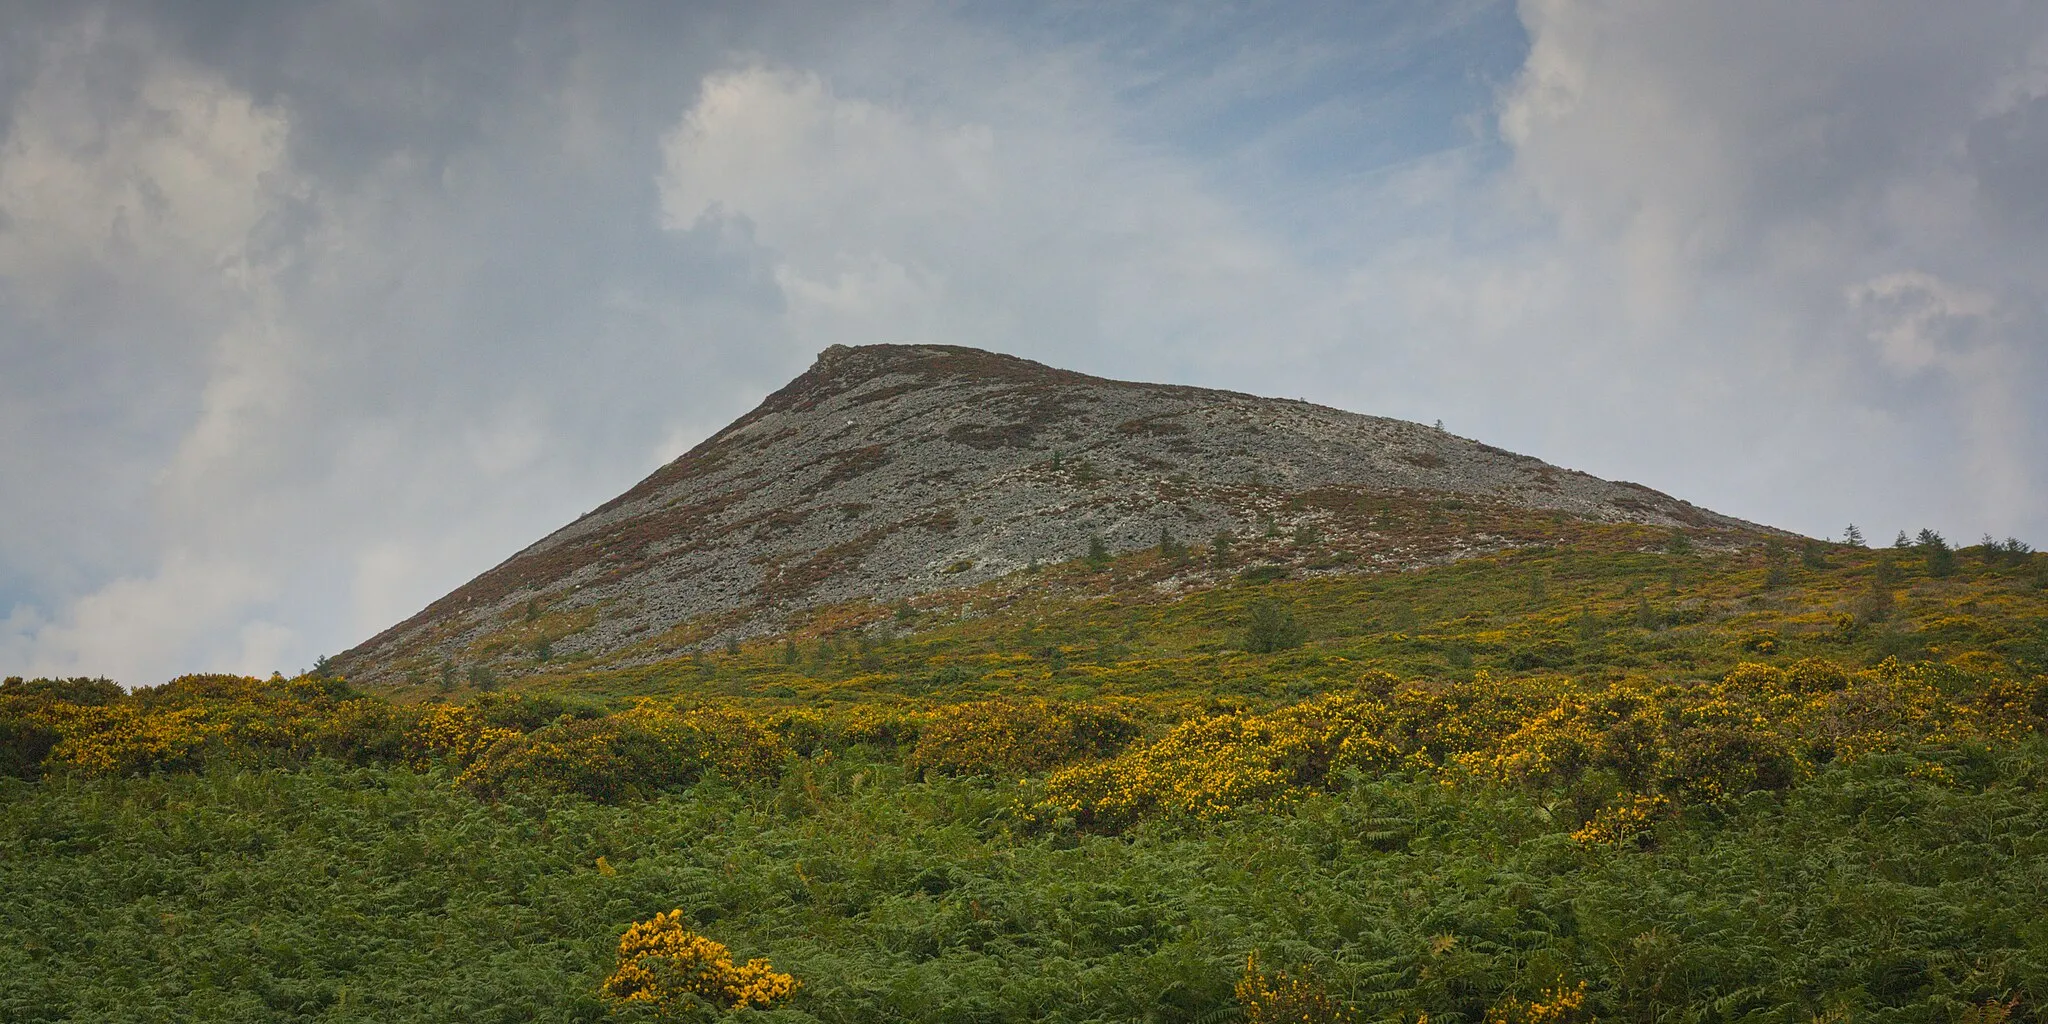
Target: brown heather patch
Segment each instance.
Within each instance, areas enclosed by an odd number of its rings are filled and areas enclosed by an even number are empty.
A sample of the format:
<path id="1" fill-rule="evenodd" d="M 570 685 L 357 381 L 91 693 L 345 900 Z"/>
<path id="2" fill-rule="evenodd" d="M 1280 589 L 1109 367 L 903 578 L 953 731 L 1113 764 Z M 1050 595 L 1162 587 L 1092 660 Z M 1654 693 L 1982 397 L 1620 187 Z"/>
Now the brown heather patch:
<path id="1" fill-rule="evenodd" d="M 1183 424 L 1173 421 L 1180 413 L 1172 413 L 1124 421 L 1116 427 L 1117 432 L 1129 436 L 1165 436 L 1182 435 L 1188 433 L 1188 428 Z"/>
<path id="2" fill-rule="evenodd" d="M 831 468 L 817 481 L 805 488 L 803 493 L 807 495 L 816 494 L 857 478 L 882 467 L 891 461 L 887 446 L 882 444 L 876 444 L 840 451 L 827 457 L 833 463 Z"/>
<path id="3" fill-rule="evenodd" d="M 786 565 L 770 561 L 765 567 L 760 589 L 764 600 L 771 602 L 796 598 L 808 594 L 821 584 L 841 574 L 858 570 L 868 553 L 883 539 L 895 531 L 893 527 L 869 531 L 851 540 L 822 549 L 810 557 L 793 565 Z"/>

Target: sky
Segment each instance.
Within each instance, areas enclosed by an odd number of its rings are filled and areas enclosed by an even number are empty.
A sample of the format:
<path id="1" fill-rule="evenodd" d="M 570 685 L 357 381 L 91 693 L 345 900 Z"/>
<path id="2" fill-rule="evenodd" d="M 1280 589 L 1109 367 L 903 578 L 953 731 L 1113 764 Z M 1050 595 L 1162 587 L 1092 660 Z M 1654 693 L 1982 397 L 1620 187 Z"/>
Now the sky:
<path id="1" fill-rule="evenodd" d="M 9 0 L 0 23 L 0 672 L 158 682 L 187 671 L 294 672 L 368 637 L 620 491 L 758 403 L 832 343 L 935 342 L 989 348 L 1103 376 L 1227 388 L 1409 419 L 1815 537 L 1933 528 L 1966 543 L 1986 533 L 2048 543 L 2048 7 L 2037 0 L 1577 0 L 1377 2 L 519 2 L 515 0 L 91 3 Z"/>

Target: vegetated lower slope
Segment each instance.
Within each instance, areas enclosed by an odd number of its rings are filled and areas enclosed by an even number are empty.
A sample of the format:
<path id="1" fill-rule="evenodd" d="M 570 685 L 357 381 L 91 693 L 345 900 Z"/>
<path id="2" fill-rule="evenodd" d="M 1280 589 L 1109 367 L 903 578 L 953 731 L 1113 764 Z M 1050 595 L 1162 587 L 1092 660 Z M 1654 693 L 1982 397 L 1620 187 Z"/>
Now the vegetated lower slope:
<path id="1" fill-rule="evenodd" d="M 1702 548 L 1669 529 L 1569 521 L 1552 540 L 1386 576 L 1281 575 L 1256 549 L 1137 551 L 899 604 L 821 606 L 790 635 L 657 662 L 567 669 L 498 691 L 362 696 L 340 680 L 197 677 L 124 696 L 87 680 L 0 686 L 0 936 L 0 1019 L 404 1020 L 647 1019 L 651 1005 L 602 999 L 620 933 L 667 910 L 739 958 L 763 957 L 798 984 L 770 1013 L 789 1020 L 1593 1020 L 2036 1020 L 2047 1001 L 2048 558 L 2008 546 Z M 1174 565 L 1200 558 L 1230 583 L 1177 594 Z"/>
<path id="2" fill-rule="evenodd" d="M 1430 564 L 1512 543 L 1497 524 L 1527 525 L 1533 513 L 1589 522 L 1626 522 L 1697 529 L 1702 543 L 1752 543 L 1772 533 L 1636 485 L 1604 481 L 1419 425 L 1291 401 L 1191 388 L 1104 380 L 994 353 L 945 346 L 835 347 L 762 405 L 631 489 L 336 660 L 337 669 L 368 685 L 430 685 L 449 675 L 517 676 L 547 670 L 557 659 L 648 659 L 778 632 L 811 608 L 854 600 L 881 602 L 979 584 L 1099 548 L 1109 555 L 1151 546 L 1164 534 L 1189 542 L 1262 535 L 1276 524 L 1301 543 L 1296 563 L 1325 572 L 1386 571 Z M 1206 564 L 1189 564 L 1174 582 L 1183 590 L 1217 581 Z"/>

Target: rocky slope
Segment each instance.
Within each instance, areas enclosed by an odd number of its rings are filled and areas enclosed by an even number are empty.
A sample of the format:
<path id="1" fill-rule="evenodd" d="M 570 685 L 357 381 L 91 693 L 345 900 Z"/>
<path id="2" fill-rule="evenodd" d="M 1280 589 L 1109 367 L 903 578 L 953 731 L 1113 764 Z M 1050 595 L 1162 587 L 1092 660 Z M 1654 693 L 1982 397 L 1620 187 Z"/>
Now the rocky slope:
<path id="1" fill-rule="evenodd" d="M 1420 425 L 1291 401 L 1186 387 L 1111 381 L 973 349 L 944 346 L 832 347 L 803 374 L 751 412 L 632 488 L 336 660 L 358 682 L 393 683 L 474 663 L 519 673 L 551 658 L 671 656 L 690 647 L 776 631 L 808 608 L 861 599 L 878 603 L 967 586 L 1085 554 L 1096 537 L 1110 554 L 1158 545 L 1164 531 L 1183 542 L 1285 535 L 1301 568 L 1333 572 L 1401 568 L 1513 543 L 1487 527 L 1489 516 L 1538 512 L 1549 518 L 1640 523 L 1742 538 L 1762 530 L 1634 484 L 1605 481 Z M 1221 560 L 1198 559 L 1168 584 L 1208 583 Z"/>

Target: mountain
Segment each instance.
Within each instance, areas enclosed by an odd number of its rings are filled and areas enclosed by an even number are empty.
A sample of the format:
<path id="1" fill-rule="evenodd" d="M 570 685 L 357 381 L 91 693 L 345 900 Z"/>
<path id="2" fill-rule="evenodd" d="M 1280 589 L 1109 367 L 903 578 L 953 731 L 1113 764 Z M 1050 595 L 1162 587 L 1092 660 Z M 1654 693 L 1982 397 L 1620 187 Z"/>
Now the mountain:
<path id="1" fill-rule="evenodd" d="M 812 367 L 741 418 L 623 493 L 333 661 L 357 682 L 392 684 L 471 666 L 521 673 L 552 659 L 658 660 L 695 648 L 780 631 L 817 608 L 857 601 L 876 604 L 989 583 L 1038 565 L 1124 553 L 1168 543 L 1210 547 L 1210 557 L 1159 560 L 1155 585 L 1169 591 L 1206 586 L 1241 571 L 1246 558 L 1278 572 L 1345 573 L 1399 570 L 1540 540 L 1563 523 L 1632 523 L 1687 531 L 1708 544 L 1748 542 L 1773 531 L 1708 511 L 1637 484 L 1606 481 L 1421 425 L 1288 400 L 1188 387 L 1107 380 L 961 346 L 828 347 Z M 1217 535 L 1241 558 L 1215 557 Z"/>

